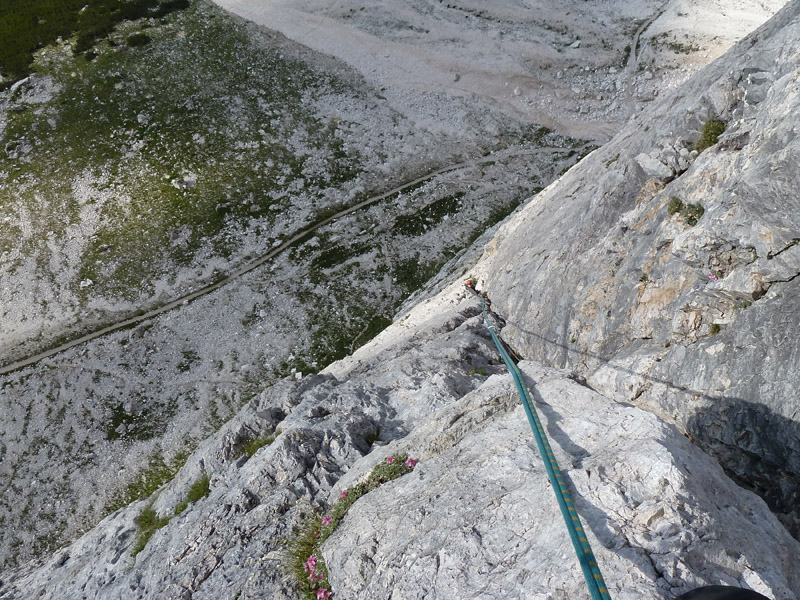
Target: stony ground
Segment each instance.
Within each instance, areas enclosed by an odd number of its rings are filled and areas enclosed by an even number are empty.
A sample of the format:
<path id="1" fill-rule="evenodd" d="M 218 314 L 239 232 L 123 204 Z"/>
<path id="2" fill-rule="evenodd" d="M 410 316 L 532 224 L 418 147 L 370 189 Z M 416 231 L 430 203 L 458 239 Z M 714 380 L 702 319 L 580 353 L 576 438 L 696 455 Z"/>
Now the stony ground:
<path id="1" fill-rule="evenodd" d="M 497 107 L 528 121 L 543 123 L 575 137 L 607 141 L 633 113 L 719 55 L 785 4 L 785 0 L 758 1 L 680 0 L 664 1 L 614 0 L 597 4 L 580 0 L 523 2 L 501 0 L 487 5 L 476 0 L 418 0 L 400 5 L 389 0 L 366 3 L 350 0 L 301 0 L 216 0 L 218 5 L 351 65 L 382 92 L 395 109 L 427 128 L 443 131 L 458 121 L 450 103 L 456 98 L 486 98 Z"/>
<path id="2" fill-rule="evenodd" d="M 524 414 L 481 318 L 479 300 L 456 281 L 414 308 L 352 356 L 300 381 L 289 378 L 263 392 L 197 449 L 175 479 L 155 494 L 153 508 L 167 520 L 134 558 L 131 554 L 138 535 L 135 520 L 149 501 L 137 502 L 111 515 L 86 535 L 42 562 L 8 572 L 0 598 L 209 598 L 286 599 L 299 597 L 285 567 L 285 538 L 292 536 L 311 507 L 327 515 L 337 498 L 388 457 L 406 453 L 420 461 L 414 471 L 358 499 L 321 550 L 336 599 L 402 596 L 406 598 L 515 598 L 568 599 L 589 597 Z M 800 556 L 800 543 L 789 535 L 759 497 L 736 486 L 713 459 L 691 444 L 678 430 L 647 411 L 603 397 L 575 379 L 574 373 L 523 361 L 523 369 L 613 598 L 628 600 L 670 598 L 699 585 L 720 583 L 753 589 L 780 600 L 800 597 L 800 578 L 795 567 Z M 210 477 L 210 494 L 171 516 L 201 472 Z M 278 430 L 276 439 L 249 458 L 242 452 L 246 441 Z"/>
<path id="3" fill-rule="evenodd" d="M 477 125 L 470 124 L 481 105 L 461 103 L 462 127 L 434 135 L 398 113 L 351 69 L 270 33 L 238 24 L 210 5 L 202 5 L 161 22 L 129 24 L 113 43 L 101 42 L 95 60 L 73 59 L 66 45 L 42 51 L 40 74 L 12 88 L 3 98 L 5 154 L 0 168 L 2 203 L 2 380 L 2 549 L 12 562 L 59 545 L 118 506 L 146 494 L 176 470 L 188 452 L 269 382 L 284 375 L 313 372 L 364 343 L 390 321 L 400 302 L 476 237 L 575 162 L 589 149 L 584 143 L 487 109 Z M 374 197 L 377 202 L 319 228 L 282 253 L 204 297 L 182 306 L 179 298 L 254 261 L 305 228 L 346 207 Z M 13 362 L 177 299 L 179 308 L 17 370 Z M 139 27 L 154 39 L 144 48 L 125 48 L 124 37 Z M 181 91 L 181 101 L 163 93 L 164 83 Z M 385 192 L 415 182 L 385 197 Z"/>
<path id="4" fill-rule="evenodd" d="M 287 17 L 270 25 L 312 51 L 276 34 L 234 21 L 205 3 L 162 22 L 137 23 L 99 46 L 95 61 L 73 60 L 66 45 L 42 51 L 40 75 L 10 90 L 0 101 L 2 228 L 0 235 L 2 358 L 4 364 L 172 299 L 246 264 L 318 217 L 446 166 L 463 165 L 327 226 L 277 258 L 208 296 L 140 325 L 66 351 L 29 368 L 2 375 L 2 551 L 6 565 L 51 550 L 93 524 L 108 511 L 148 494 L 175 474 L 195 446 L 237 412 L 240 406 L 279 376 L 312 372 L 359 346 L 388 323 L 400 302 L 478 235 L 556 177 L 588 149 L 576 135 L 604 142 L 629 114 L 712 57 L 735 36 L 710 42 L 709 19 L 697 20 L 696 50 L 656 43 L 651 29 L 669 14 L 654 4 L 621 3 L 606 14 L 584 19 L 554 8 L 523 18 L 502 4 L 485 15 L 476 7 L 418 3 L 396 17 L 411 24 L 405 29 L 346 4 L 331 5 L 302 37 L 286 25 L 299 22 L 291 10 L 262 2 L 254 19 Z M 350 50 L 325 46 L 347 22 L 354 24 Z M 418 31 L 420 15 L 432 14 L 452 37 Z M 141 27 L 154 39 L 144 48 L 127 48 L 122 41 Z M 754 21 L 764 18 L 777 6 L 741 4 Z M 700 8 L 670 3 L 677 20 L 681 9 L 700 16 Z M 388 55 L 364 52 L 363 40 L 387 49 Z M 524 26 L 537 28 L 537 45 L 526 41 Z M 540 125 L 558 126 L 567 135 L 550 133 Z M 352 58 L 370 56 L 369 69 Z M 738 12 L 728 22 L 746 22 Z M 468 64 L 452 63 L 458 53 Z"/>

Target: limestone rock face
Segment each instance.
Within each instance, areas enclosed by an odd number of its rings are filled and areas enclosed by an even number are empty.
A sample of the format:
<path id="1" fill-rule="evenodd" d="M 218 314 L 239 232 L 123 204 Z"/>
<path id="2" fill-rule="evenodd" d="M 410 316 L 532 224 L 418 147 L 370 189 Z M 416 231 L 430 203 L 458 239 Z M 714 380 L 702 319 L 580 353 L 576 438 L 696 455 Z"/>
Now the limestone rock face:
<path id="1" fill-rule="evenodd" d="M 754 488 L 793 526 L 800 469 L 797 386 L 800 243 L 797 137 L 800 1 L 795 0 L 765 27 L 649 112 L 520 210 L 485 247 L 485 256 L 473 270 L 471 262 L 451 263 L 450 274 L 470 270 L 490 297 L 504 336 L 528 359 L 521 364 L 613 599 L 669 599 L 704 583 L 748 587 L 777 600 L 800 599 L 800 546 L 759 496 L 738 486 L 693 440 L 714 452 L 731 473 Z M 282 564 L 283 543 L 309 504 L 322 512 L 387 456 L 405 452 L 420 460 L 415 471 L 360 498 L 322 549 L 336 599 L 571 599 L 589 597 L 571 545 L 511 381 L 482 322 L 478 298 L 446 276 L 372 342 L 317 375 L 288 379 L 266 390 L 195 451 L 175 478 L 149 499 L 121 509 L 56 554 L 1 574 L 0 599 L 289 599 L 298 596 Z M 166 522 L 135 557 L 136 518 L 149 504 Z M 713 118 L 729 123 L 717 144 L 693 155 L 704 123 Z M 174 516 L 192 482 L 204 473 L 210 477 L 210 493 Z M 249 457 L 242 452 L 247 441 L 280 430 L 274 442 Z"/>
<path id="2" fill-rule="evenodd" d="M 160 528 L 134 560 L 130 554 L 137 535 L 134 520 L 146 503 L 138 502 L 108 517 L 100 525 L 47 560 L 11 571 L 0 589 L 1 599 L 45 598 L 150 599 L 243 597 L 286 600 L 297 596 L 281 565 L 281 538 L 290 534 L 304 506 L 326 507 L 389 455 L 406 452 L 420 460 L 415 471 L 360 498 L 323 548 L 336 598 L 556 598 L 585 598 L 585 584 L 522 408 L 480 317 L 477 299 L 455 283 L 434 299 L 423 302 L 368 345 L 320 375 L 288 380 L 267 390 L 195 452 L 175 479 L 157 494 L 152 508 L 166 518 L 202 471 L 211 476 L 210 493 Z M 669 598 L 702 584 L 721 583 L 747 587 L 782 600 L 800 598 L 800 544 L 789 535 L 759 497 L 734 485 L 713 459 L 691 444 L 678 430 L 647 411 L 608 399 L 586 387 L 570 372 L 526 362 L 521 364 L 602 569 L 615 598 Z M 240 453 L 245 440 L 278 429 L 281 434 L 249 459 Z"/>
<path id="3" fill-rule="evenodd" d="M 525 598 L 588 598 L 585 584 L 524 413 L 509 387 L 507 377 L 492 377 L 484 386 L 435 416 L 406 441 L 424 458 L 414 473 L 376 491 L 370 501 L 357 504 L 327 545 L 325 555 L 338 597 L 363 599 L 397 597 L 408 599 L 493 598 Z M 641 409 L 609 400 L 575 382 L 564 372 L 525 362 L 521 366 L 533 385 L 559 461 L 576 491 L 577 504 L 613 599 L 662 598 L 713 581 L 755 589 L 777 597 L 795 597 L 798 582 L 793 556 L 799 546 L 771 516 L 762 522 L 764 503 L 754 495 L 736 488 L 713 460 L 693 446 L 673 427 Z M 758 547 L 765 528 L 784 551 L 763 553 Z M 348 473 L 333 492 L 354 479 Z"/>
<path id="4" fill-rule="evenodd" d="M 634 402 L 670 420 L 719 457 L 726 468 L 765 497 L 793 531 L 800 536 L 800 411 L 797 324 L 800 318 L 800 139 L 798 133 L 800 106 L 800 56 L 795 52 L 800 21 L 800 3 L 792 2 L 769 23 L 734 47 L 728 54 L 636 118 L 610 143 L 598 150 L 531 201 L 499 231 L 475 272 L 508 324 L 503 333 L 524 356 L 577 370 L 599 391 L 618 400 Z M 699 152 L 694 148 L 709 120 L 724 120 L 726 128 L 716 144 Z M 702 206 L 699 218 L 688 213 Z"/>

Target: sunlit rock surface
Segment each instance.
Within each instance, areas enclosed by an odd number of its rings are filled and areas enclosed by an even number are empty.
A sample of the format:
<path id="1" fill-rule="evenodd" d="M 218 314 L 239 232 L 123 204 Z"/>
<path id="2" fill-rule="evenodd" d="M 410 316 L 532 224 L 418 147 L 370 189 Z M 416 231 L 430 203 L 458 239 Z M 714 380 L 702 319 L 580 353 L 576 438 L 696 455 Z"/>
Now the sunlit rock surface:
<path id="1" fill-rule="evenodd" d="M 800 4 L 793 2 L 772 20 L 678 90 L 635 118 L 618 136 L 533 200 L 499 231 L 475 272 L 509 323 L 503 332 L 524 356 L 580 371 L 592 386 L 608 396 L 642 406 L 677 424 L 693 439 L 717 455 L 725 467 L 768 499 L 797 537 L 800 533 L 800 414 L 797 324 L 800 320 L 800 196 L 800 141 L 797 134 L 800 110 L 799 57 L 796 51 Z M 722 120 L 727 126 L 717 143 L 697 154 L 695 147 L 708 120 Z M 704 211 L 693 227 L 685 215 L 669 206 L 701 205 Z"/>
<path id="2" fill-rule="evenodd" d="M 280 538 L 289 534 L 301 508 L 310 503 L 325 511 L 335 498 L 388 456 L 405 451 L 420 461 L 415 471 L 359 499 L 323 549 L 336 597 L 473 598 L 577 598 L 586 593 L 580 571 L 526 419 L 480 317 L 478 299 L 455 284 L 435 299 L 425 302 L 359 352 L 320 375 L 271 387 L 196 451 L 177 478 L 161 491 L 153 507 L 167 517 L 202 469 L 211 476 L 211 493 L 160 528 L 134 562 L 129 552 L 136 536 L 133 520 L 145 504 L 141 501 L 111 516 L 86 535 L 42 564 L 16 570 L 2 589 L 1 598 L 219 598 L 240 591 L 245 598 L 292 598 L 294 591 L 282 571 Z M 579 383 L 572 373 L 523 361 L 523 369 L 614 598 L 663 598 L 709 582 L 745 586 L 780 599 L 797 598 L 800 586 L 795 566 L 800 558 L 800 544 L 789 535 L 759 497 L 736 486 L 713 459 L 691 444 L 677 429 L 644 410 L 608 399 Z M 238 455 L 245 438 L 279 428 L 283 433 L 248 460 Z"/>
<path id="3" fill-rule="evenodd" d="M 294 598 L 296 593 L 281 566 L 281 544 L 308 503 L 324 512 L 337 496 L 388 456 L 405 451 L 421 461 L 413 473 L 361 498 L 323 548 L 336 598 L 480 598 L 577 598 L 587 594 L 511 383 L 480 319 L 478 301 L 457 281 L 470 272 L 506 324 L 498 329 L 527 360 L 521 363 L 614 598 L 670 598 L 703 583 L 744 586 L 781 600 L 799 598 L 800 545 L 783 526 L 796 530 L 798 458 L 796 299 L 799 231 L 797 198 L 798 33 L 800 2 L 794 1 L 766 26 L 635 121 L 621 133 L 516 213 L 496 235 L 483 237 L 472 252 L 454 263 L 379 337 L 318 375 L 287 379 L 265 390 L 193 453 L 175 478 L 150 499 L 161 517 L 170 516 L 201 472 L 210 476 L 210 493 L 160 528 L 134 560 L 135 520 L 149 500 L 119 510 L 74 542 L 42 560 L 3 572 L 0 598 L 223 598 Z M 693 148 L 709 118 L 728 122 L 719 143 L 701 151 Z M 241 455 L 246 440 L 281 429 L 280 436 L 249 459 Z M 671 199 L 705 208 L 693 227 L 682 210 L 670 214 Z M 756 490 L 771 504 L 738 486 L 693 441 L 711 452 L 738 481 Z"/>

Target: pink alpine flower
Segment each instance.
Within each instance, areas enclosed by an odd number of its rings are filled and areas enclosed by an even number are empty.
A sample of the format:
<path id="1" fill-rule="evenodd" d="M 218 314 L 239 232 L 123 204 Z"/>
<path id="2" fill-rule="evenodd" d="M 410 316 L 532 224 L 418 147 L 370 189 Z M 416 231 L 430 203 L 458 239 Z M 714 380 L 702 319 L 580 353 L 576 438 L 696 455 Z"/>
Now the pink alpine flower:
<path id="1" fill-rule="evenodd" d="M 332 520 L 332 517 L 330 516 L 325 516 L 322 520 L 322 526 L 326 526 L 330 524 Z"/>
<path id="2" fill-rule="evenodd" d="M 405 464 L 408 468 L 413 469 L 416 465 L 418 462 L 416 459 L 410 458 L 405 462 Z"/>
<path id="3" fill-rule="evenodd" d="M 715 282 L 718 281 L 718 277 L 712 272 L 709 272 L 708 276 L 710 280 Z"/>
<path id="4" fill-rule="evenodd" d="M 325 588 L 318 588 L 316 596 L 317 600 L 323 600 L 327 599 L 331 597 L 332 593 Z"/>
<path id="5" fill-rule="evenodd" d="M 348 490 L 343 490 L 345 491 L 342 491 L 339 497 L 340 499 L 344 499 L 348 494 Z"/>
<path id="6" fill-rule="evenodd" d="M 386 458 L 386 464 L 390 465 L 395 461 L 395 457 L 394 456 L 390 456 Z"/>

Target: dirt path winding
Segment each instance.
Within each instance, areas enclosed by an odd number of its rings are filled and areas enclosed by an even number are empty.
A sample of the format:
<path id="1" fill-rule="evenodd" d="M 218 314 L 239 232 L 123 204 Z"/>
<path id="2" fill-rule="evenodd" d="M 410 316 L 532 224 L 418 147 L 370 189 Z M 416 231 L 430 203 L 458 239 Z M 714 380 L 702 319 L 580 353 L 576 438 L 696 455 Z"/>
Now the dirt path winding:
<path id="1" fill-rule="evenodd" d="M 438 169 L 395 187 L 390 190 L 368 198 L 298 231 L 285 241 L 264 254 L 244 264 L 216 282 L 209 284 L 160 306 L 124 320 L 120 321 L 28 357 L 20 359 L 0 367 L 0 375 L 4 375 L 31 365 L 72 348 L 114 332 L 137 325 L 209 294 L 227 285 L 237 279 L 261 266 L 297 243 L 318 229 L 338 219 L 440 175 L 461 169 L 498 161 L 505 157 L 529 154 L 554 153 L 585 149 L 588 145 L 576 148 L 559 148 L 513 149 L 497 152 L 489 156 L 477 158 Z"/>

